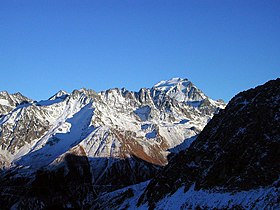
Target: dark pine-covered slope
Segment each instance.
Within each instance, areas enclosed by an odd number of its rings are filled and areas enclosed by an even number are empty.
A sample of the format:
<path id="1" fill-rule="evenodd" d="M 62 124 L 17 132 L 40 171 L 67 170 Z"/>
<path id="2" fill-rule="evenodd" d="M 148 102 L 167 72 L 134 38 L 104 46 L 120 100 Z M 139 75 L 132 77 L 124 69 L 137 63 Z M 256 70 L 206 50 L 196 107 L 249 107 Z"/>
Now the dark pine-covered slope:
<path id="1" fill-rule="evenodd" d="M 195 189 L 215 189 L 230 192 L 244 190 L 248 190 L 270 185 L 279 179 L 280 171 L 280 79 L 278 78 L 255 88 L 240 93 L 231 100 L 225 110 L 220 111 L 220 113 L 215 115 L 198 137 L 196 141 L 186 151 L 182 151 L 177 155 L 171 157 L 168 166 L 152 180 L 139 200 L 138 205 L 148 202 L 151 208 L 155 207 L 157 202 L 168 194 L 173 193 L 181 186 L 185 186 L 186 191 L 195 183 Z"/>

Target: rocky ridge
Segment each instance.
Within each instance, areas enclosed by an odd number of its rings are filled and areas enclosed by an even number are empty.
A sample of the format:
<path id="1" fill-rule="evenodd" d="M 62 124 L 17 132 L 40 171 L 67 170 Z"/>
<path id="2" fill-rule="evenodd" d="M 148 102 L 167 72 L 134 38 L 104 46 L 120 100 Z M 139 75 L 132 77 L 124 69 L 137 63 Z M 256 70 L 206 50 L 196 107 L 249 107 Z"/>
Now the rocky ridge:
<path id="1" fill-rule="evenodd" d="M 182 150 L 177 154 L 169 156 L 169 163 L 150 181 L 127 187 L 98 197 L 94 202 L 92 209 L 106 209 L 111 206 L 117 209 L 228 209 L 280 209 L 280 196 L 279 181 L 280 169 L 280 92 L 280 79 L 275 79 L 255 88 L 237 94 L 229 103 L 225 109 L 216 114 L 194 141 L 186 150 Z"/>

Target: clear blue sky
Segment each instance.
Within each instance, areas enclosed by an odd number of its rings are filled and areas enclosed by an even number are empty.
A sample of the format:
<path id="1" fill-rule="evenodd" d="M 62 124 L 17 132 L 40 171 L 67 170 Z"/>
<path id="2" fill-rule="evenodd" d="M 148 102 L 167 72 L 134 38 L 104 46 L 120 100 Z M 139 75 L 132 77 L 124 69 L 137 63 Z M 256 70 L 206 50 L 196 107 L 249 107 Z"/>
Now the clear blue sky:
<path id="1" fill-rule="evenodd" d="M 180 1 L 172 0 L 104 0 L 100 1 L 44 0 L 24 1 L 0 0 L 0 90 L 6 90 L 12 93 L 18 91 L 29 97 L 38 100 L 47 98 L 60 89 L 70 91 L 84 87 L 98 91 L 114 87 L 124 87 L 130 90 L 137 90 L 142 87 L 150 87 L 160 80 L 176 77 L 188 78 L 213 99 L 221 98 L 227 101 L 238 92 L 263 83 L 268 80 L 280 77 L 280 0 L 261 1 L 237 0 L 184 0 Z"/>

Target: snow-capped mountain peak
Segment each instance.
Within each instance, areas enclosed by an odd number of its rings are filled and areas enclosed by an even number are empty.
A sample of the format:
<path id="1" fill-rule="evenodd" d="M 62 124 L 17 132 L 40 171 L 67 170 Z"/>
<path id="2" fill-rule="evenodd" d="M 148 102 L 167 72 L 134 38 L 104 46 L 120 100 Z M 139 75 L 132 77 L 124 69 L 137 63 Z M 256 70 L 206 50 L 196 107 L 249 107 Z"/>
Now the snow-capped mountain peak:
<path id="1" fill-rule="evenodd" d="M 66 92 L 67 91 L 61 90 L 59 91 L 51 97 L 50 96 L 49 100 L 54 100 L 60 98 L 64 98 L 68 96 L 70 94 Z"/>
<path id="2" fill-rule="evenodd" d="M 165 97 L 166 96 L 176 100 L 176 101 L 184 103 L 194 107 L 199 107 L 203 108 L 205 105 L 214 107 L 225 108 L 225 103 L 222 101 L 216 101 L 211 99 L 207 96 L 190 81 L 187 79 L 177 78 L 173 78 L 168 80 L 163 80 L 158 83 L 154 85 L 152 89 L 153 95 L 160 99 Z"/>
<path id="3" fill-rule="evenodd" d="M 164 91 L 168 91 L 174 87 L 178 85 L 187 85 L 189 83 L 188 79 L 176 78 L 172 78 L 168 80 L 163 80 L 154 85 L 153 88 L 159 90 Z"/>
<path id="4" fill-rule="evenodd" d="M 155 85 L 154 85 L 153 89 L 158 92 L 162 92 L 169 96 L 170 97 L 180 102 L 186 102 L 184 103 L 193 102 L 200 102 L 205 99 L 208 98 L 204 93 L 195 86 L 187 79 L 175 78 L 173 78 L 169 80 L 165 80 L 161 81 Z"/>
<path id="5" fill-rule="evenodd" d="M 0 117 L 2 114 L 6 114 L 8 113 L 15 108 L 20 104 L 25 103 L 32 102 L 32 100 L 24 96 L 20 93 L 19 92 L 17 93 L 11 94 L 6 91 L 0 91 Z"/>

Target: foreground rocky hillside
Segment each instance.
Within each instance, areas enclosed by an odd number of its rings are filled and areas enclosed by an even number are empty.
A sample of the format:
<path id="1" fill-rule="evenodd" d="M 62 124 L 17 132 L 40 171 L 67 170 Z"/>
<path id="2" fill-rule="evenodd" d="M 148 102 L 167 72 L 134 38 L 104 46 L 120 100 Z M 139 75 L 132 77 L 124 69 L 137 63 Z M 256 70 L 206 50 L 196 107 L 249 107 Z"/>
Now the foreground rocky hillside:
<path id="1" fill-rule="evenodd" d="M 1 116 L 0 121 L 0 165 L 2 169 L 1 176 L 1 197 L 0 206 L 19 208 L 28 208 L 32 205 L 34 209 L 49 208 L 56 206 L 62 208 L 87 208 L 100 193 L 111 191 L 130 185 L 139 183 L 152 178 L 168 162 L 167 157 L 170 149 L 174 154 L 188 147 L 211 118 L 220 108 L 224 108 L 225 104 L 221 101 L 215 101 L 209 98 L 189 81 L 185 79 L 175 78 L 167 81 L 161 81 L 153 87 L 134 92 L 123 89 L 112 89 L 98 93 L 85 89 L 75 90 L 71 93 L 60 91 L 49 99 L 37 102 L 29 99 L 19 94 L 10 94 L 2 92 L 0 103 Z M 75 196 L 76 191 L 80 192 L 79 196 Z"/>
<path id="2" fill-rule="evenodd" d="M 231 100 L 225 109 L 216 114 L 189 148 L 171 157 L 168 165 L 149 182 L 146 182 L 103 195 L 96 199 L 91 209 L 106 209 L 111 207 L 120 209 L 124 208 L 137 209 L 221 209 L 280 209 L 280 182 L 279 178 L 280 172 L 280 78 L 252 89 L 240 93 Z"/>

